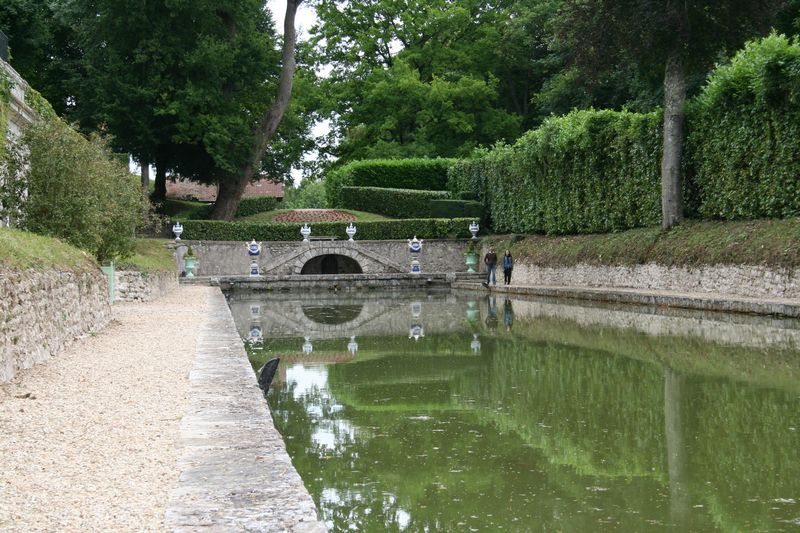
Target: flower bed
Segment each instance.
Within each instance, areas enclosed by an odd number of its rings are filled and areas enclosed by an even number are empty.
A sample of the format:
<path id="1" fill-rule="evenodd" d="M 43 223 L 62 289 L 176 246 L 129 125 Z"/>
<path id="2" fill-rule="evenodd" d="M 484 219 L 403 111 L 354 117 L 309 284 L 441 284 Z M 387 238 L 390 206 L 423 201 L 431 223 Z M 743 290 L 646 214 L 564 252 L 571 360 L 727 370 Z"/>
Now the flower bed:
<path id="1" fill-rule="evenodd" d="M 357 221 L 357 216 L 333 209 L 297 209 L 292 211 L 275 216 L 273 220 L 276 222 L 294 222 L 301 223 L 324 222 Z"/>

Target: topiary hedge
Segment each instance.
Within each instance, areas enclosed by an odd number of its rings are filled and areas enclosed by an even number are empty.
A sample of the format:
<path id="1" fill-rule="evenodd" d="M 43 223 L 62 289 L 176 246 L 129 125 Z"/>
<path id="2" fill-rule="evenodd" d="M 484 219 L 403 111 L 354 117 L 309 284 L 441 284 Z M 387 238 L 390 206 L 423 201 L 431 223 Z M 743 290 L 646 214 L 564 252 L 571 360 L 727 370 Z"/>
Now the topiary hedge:
<path id="1" fill-rule="evenodd" d="M 800 42 L 781 35 L 773 35 L 750 43 L 727 64 L 715 69 L 702 93 L 691 106 L 688 119 L 689 139 L 686 153 L 691 159 L 700 206 L 700 215 L 704 218 L 740 219 L 793 217 L 800 215 Z"/>
<path id="2" fill-rule="evenodd" d="M 449 167 L 455 163 L 454 159 L 443 159 L 366 160 L 352 162 L 328 174 L 325 180 L 325 184 L 327 200 L 330 207 L 342 207 L 341 187 L 352 186 L 444 191 L 447 187 L 447 174 Z"/>
<path id="3" fill-rule="evenodd" d="M 547 119 L 538 129 L 528 132 L 512 146 L 499 145 L 490 151 L 479 152 L 477 159 L 461 161 L 449 168 L 448 188 L 455 197 L 473 193 L 485 206 L 497 232 L 562 234 L 608 232 L 660 223 L 661 111 L 641 115 L 624 112 L 585 110 Z M 750 219 L 800 216 L 800 41 L 779 35 L 773 35 L 747 44 L 728 64 L 715 68 L 701 94 L 687 106 L 687 130 L 682 183 L 685 214 L 705 219 Z"/>
<path id="4" fill-rule="evenodd" d="M 244 217 L 259 213 L 271 211 L 276 209 L 278 205 L 278 201 L 275 197 L 265 196 L 259 197 L 242 198 L 234 217 Z"/>
<path id="5" fill-rule="evenodd" d="M 439 200 L 432 200 L 429 202 L 430 210 L 430 216 L 437 218 L 452 218 L 467 217 L 482 221 L 483 215 L 483 207 L 481 203 L 473 200 L 463 200 L 441 199 Z"/>
<path id="6" fill-rule="evenodd" d="M 370 187 L 358 187 L 346 186 L 341 189 L 342 208 L 358 210 L 398 218 L 425 218 L 433 216 L 431 210 L 431 200 L 446 199 L 450 194 L 446 191 L 433 191 Z M 453 218 L 445 215 L 440 218 Z"/>
<path id="7" fill-rule="evenodd" d="M 470 192 L 478 196 L 489 209 L 494 229 L 499 232 L 563 234 L 605 232 L 656 224 L 660 221 L 660 190 L 661 124 L 660 113 L 638 114 L 626 112 L 583 110 L 545 120 L 539 128 L 528 132 L 512 146 L 499 145 L 479 159 L 461 162 L 450 169 L 449 190 L 456 192 Z"/>
<path id="8" fill-rule="evenodd" d="M 288 241 L 301 240 L 300 224 L 276 223 L 260 223 L 192 220 L 183 223 L 184 231 L 182 238 L 191 240 L 246 241 L 253 239 L 261 241 Z M 461 238 L 470 236 L 468 229 L 471 219 L 417 219 L 366 221 L 357 224 L 357 240 L 385 240 L 408 239 L 415 235 L 420 238 Z M 348 223 L 340 222 L 312 224 L 312 236 L 335 236 L 341 239 L 347 239 L 345 231 Z"/>

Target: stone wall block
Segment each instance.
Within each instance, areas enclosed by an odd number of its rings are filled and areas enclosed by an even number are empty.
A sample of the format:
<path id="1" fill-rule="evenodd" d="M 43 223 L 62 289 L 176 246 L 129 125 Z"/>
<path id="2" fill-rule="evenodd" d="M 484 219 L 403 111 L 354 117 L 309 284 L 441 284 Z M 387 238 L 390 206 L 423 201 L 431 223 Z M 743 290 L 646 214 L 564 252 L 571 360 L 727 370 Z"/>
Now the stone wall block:
<path id="1" fill-rule="evenodd" d="M 0 348 L 0 382 L 11 380 L 19 370 L 29 368 L 34 364 L 45 360 L 62 350 L 78 337 L 100 331 L 111 319 L 106 277 L 99 270 L 82 273 L 47 271 L 41 272 L 30 270 L 23 271 L 5 270 L 0 273 Z"/>

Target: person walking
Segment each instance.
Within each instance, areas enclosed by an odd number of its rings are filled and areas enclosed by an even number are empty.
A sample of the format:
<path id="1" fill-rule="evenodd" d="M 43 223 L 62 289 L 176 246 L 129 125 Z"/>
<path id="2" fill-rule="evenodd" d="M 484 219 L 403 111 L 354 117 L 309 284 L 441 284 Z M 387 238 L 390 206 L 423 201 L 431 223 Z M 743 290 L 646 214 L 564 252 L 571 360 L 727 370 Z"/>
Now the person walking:
<path id="1" fill-rule="evenodd" d="M 511 277 L 513 268 L 513 258 L 511 254 L 510 250 L 506 250 L 504 255 L 502 259 L 502 264 L 504 276 L 504 285 L 510 285 L 511 281 Z"/>
<path id="2" fill-rule="evenodd" d="M 496 285 L 496 275 L 497 255 L 493 247 L 491 247 L 485 257 L 484 260 L 487 270 L 487 279 L 485 283 L 487 287 L 490 282 L 494 285 Z"/>

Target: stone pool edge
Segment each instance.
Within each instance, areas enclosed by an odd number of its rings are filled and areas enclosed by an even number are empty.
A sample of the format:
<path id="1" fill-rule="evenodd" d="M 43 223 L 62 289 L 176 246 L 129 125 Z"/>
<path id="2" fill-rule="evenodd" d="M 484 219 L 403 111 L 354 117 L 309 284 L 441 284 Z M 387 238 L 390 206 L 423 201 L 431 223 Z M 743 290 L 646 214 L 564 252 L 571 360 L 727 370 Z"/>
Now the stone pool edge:
<path id="1" fill-rule="evenodd" d="M 197 339 L 195 359 L 189 375 L 190 387 L 188 407 L 181 424 L 182 451 L 178 463 L 181 478 L 171 492 L 165 515 L 166 529 L 177 532 L 205 530 L 224 531 L 286 531 L 294 533 L 317 533 L 326 531 L 324 524 L 319 521 L 315 505 L 290 459 L 281 436 L 274 426 L 267 403 L 258 385 L 226 301 L 221 291 L 217 289 L 210 294 L 209 313 Z"/>
<path id="2" fill-rule="evenodd" d="M 795 318 L 800 318 L 800 300 L 781 298 L 753 298 L 729 294 L 713 293 L 687 293 L 657 290 L 599 287 L 575 287 L 553 286 L 515 285 L 506 286 L 500 285 L 487 287 L 479 283 L 458 281 L 452 284 L 451 288 L 495 293 L 559 298 L 579 300 L 678 308 L 706 311 L 749 314 Z"/>

